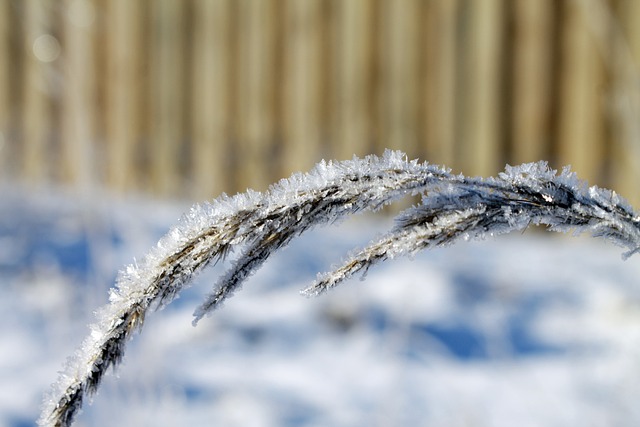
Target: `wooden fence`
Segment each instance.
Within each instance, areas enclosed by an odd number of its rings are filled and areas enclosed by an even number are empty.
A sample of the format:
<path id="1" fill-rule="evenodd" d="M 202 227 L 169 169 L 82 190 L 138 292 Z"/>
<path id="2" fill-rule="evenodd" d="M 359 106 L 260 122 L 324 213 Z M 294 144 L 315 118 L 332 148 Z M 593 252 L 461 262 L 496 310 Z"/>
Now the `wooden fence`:
<path id="1" fill-rule="evenodd" d="M 348 158 L 393 148 L 467 174 L 493 175 L 505 165 L 547 158 L 554 166 L 569 164 L 591 183 L 613 187 L 636 204 L 640 153 L 640 1 L 630 0 L 54 0 L 0 0 L 0 176 L 9 182 L 25 181 L 37 184 L 61 184 L 82 189 L 106 186 L 117 191 L 151 192 L 159 195 L 200 199 L 252 187 L 258 189 L 296 170 L 306 170 L 322 158 Z"/>

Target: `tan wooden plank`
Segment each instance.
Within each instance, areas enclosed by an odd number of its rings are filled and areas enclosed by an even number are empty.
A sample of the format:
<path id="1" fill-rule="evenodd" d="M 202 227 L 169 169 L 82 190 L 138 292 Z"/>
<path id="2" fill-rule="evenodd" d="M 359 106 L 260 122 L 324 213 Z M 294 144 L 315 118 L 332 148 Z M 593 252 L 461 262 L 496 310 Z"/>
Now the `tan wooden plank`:
<path id="1" fill-rule="evenodd" d="M 464 88 L 460 95 L 461 111 L 458 124 L 461 130 L 459 138 L 460 145 L 458 163 L 465 174 L 474 175 L 493 175 L 503 167 L 501 144 L 501 119 L 500 85 L 502 81 L 501 69 L 502 57 L 502 39 L 503 7 L 502 0 L 468 1 L 468 27 L 466 31 L 465 47 L 466 63 L 463 70 Z"/>
<path id="2" fill-rule="evenodd" d="M 318 87 L 319 95 L 319 110 L 318 117 L 320 145 L 315 162 L 322 158 L 336 158 L 335 143 L 337 130 L 335 121 L 336 117 L 334 113 L 336 90 L 336 72 L 337 52 L 335 40 L 337 35 L 336 10 L 339 5 L 335 0 L 323 0 L 320 6 L 319 49 L 319 60 L 320 67 Z M 355 154 L 351 153 L 350 158 Z"/>
<path id="3" fill-rule="evenodd" d="M 598 86 L 599 94 L 594 102 L 599 103 L 599 119 L 598 150 L 593 152 L 595 175 L 592 179 L 594 183 L 612 187 L 635 203 L 640 198 L 634 186 L 640 177 L 640 143 L 640 123 L 637 119 L 640 114 L 640 90 L 638 86 L 639 71 L 638 62 L 638 46 L 633 46 L 639 32 L 637 26 L 640 10 L 638 2 L 625 0 L 612 1 L 604 0 L 583 0 L 575 2 L 575 6 L 581 15 L 592 45 L 597 53 L 601 77 L 594 84 Z"/>
<path id="4" fill-rule="evenodd" d="M 362 156 L 368 154 L 372 137 L 370 106 L 372 99 L 370 91 L 372 83 L 371 74 L 371 69 L 373 65 L 372 47 L 372 37 L 373 4 L 370 0 L 336 1 L 336 35 L 334 39 L 336 56 L 336 74 L 333 101 L 334 122 L 336 126 L 335 138 L 332 142 L 334 157 L 344 159 L 348 159 L 355 155 Z"/>
<path id="5" fill-rule="evenodd" d="M 238 53 L 237 92 L 238 120 L 236 133 L 239 145 L 238 183 L 240 191 L 246 188 L 266 189 L 273 175 L 274 165 L 274 139 L 275 62 L 275 29 L 274 2 L 269 0 L 256 1 L 250 0 L 238 0 L 239 12 L 238 33 L 239 41 Z M 302 139 L 293 144 L 306 143 Z"/>
<path id="6" fill-rule="evenodd" d="M 140 1 L 120 0 L 111 0 L 106 3 L 106 30 L 108 34 L 106 56 L 107 73 L 106 108 L 106 154 L 107 164 L 106 169 L 107 185 L 119 192 L 136 187 L 135 154 L 139 150 L 140 138 L 139 131 L 141 86 L 144 84 L 140 74 L 140 57 L 142 48 L 141 37 L 141 5 Z"/>
<path id="7" fill-rule="evenodd" d="M 553 0 L 517 0 L 513 3 L 514 11 L 514 53 L 512 73 L 513 89 L 513 114 L 512 133 L 513 137 L 512 160 L 516 164 L 541 160 L 548 158 L 551 136 L 549 130 L 551 107 L 551 64 L 554 40 L 552 40 Z"/>
<path id="8" fill-rule="evenodd" d="M 422 40 L 425 66 L 425 91 L 422 101 L 425 105 L 422 120 L 424 124 L 424 136 L 427 147 L 428 160 L 433 163 L 450 166 L 454 165 L 456 137 L 455 129 L 456 123 L 456 94 L 457 46 L 458 33 L 457 22 L 459 7 L 458 0 L 434 0 L 426 3 L 427 8 L 423 31 L 426 40 Z"/>
<path id="9" fill-rule="evenodd" d="M 92 182 L 96 177 L 94 173 L 96 169 L 92 152 L 96 142 L 95 125 L 95 109 L 96 105 L 94 48 L 95 26 L 95 5 L 93 0 L 65 0 L 63 4 L 64 89 L 62 93 L 61 142 L 61 177 L 64 182 L 79 188 L 91 187 Z"/>
<path id="10" fill-rule="evenodd" d="M 405 150 L 412 158 L 417 154 L 418 114 L 418 64 L 417 60 L 418 46 L 418 19 L 417 1 L 413 0 L 398 0 L 381 3 L 381 18 L 380 39 L 381 56 L 380 73 L 381 95 L 378 106 L 379 110 L 380 131 L 378 152 L 385 148 Z"/>
<path id="11" fill-rule="evenodd" d="M 183 130 L 184 72 L 183 68 L 184 58 L 184 22 L 185 8 L 183 2 L 172 0 L 154 0 L 149 3 L 151 10 L 150 70 L 150 141 L 149 148 L 151 188 L 154 193 L 170 196 L 177 196 L 182 184 L 179 165 L 183 152 L 180 145 L 183 134 Z"/>
<path id="12" fill-rule="evenodd" d="M 319 92 L 321 79 L 320 51 L 320 12 L 321 0 L 288 0 L 284 2 L 285 16 L 283 73 L 284 77 L 283 109 L 284 141 L 281 174 L 288 175 L 293 171 L 307 170 L 317 162 L 320 140 L 319 122 L 321 97 Z"/>
<path id="13" fill-rule="evenodd" d="M 193 145 L 191 164 L 193 176 L 192 196 L 197 199 L 213 198 L 223 191 L 230 191 L 230 176 L 232 172 L 229 163 L 230 137 L 229 130 L 231 118 L 229 92 L 232 79 L 229 66 L 230 50 L 230 17 L 232 4 L 230 0 L 194 0 L 194 34 L 192 78 L 192 115 L 191 130 Z"/>
<path id="14" fill-rule="evenodd" d="M 560 116 L 558 142 L 558 159 L 560 164 L 570 164 L 579 175 L 595 184 L 601 178 L 604 132 L 602 105 L 603 101 L 604 69 L 602 61 L 587 22 L 582 6 L 576 2 L 567 2 L 563 13 L 560 98 Z"/>
<path id="15" fill-rule="evenodd" d="M 640 2 L 632 0 L 618 0 L 615 9 L 607 22 L 610 27 L 607 32 L 612 35 L 611 48 L 606 50 L 608 54 L 606 62 L 612 69 L 608 72 L 613 75 L 611 104 L 612 106 L 612 142 L 611 155 L 609 159 L 610 179 L 610 186 L 630 201 L 637 209 L 640 205 L 640 194 L 637 190 L 637 183 L 640 179 L 640 115 L 640 89 L 637 84 L 640 77 L 640 11 Z"/>
<path id="16" fill-rule="evenodd" d="M 23 107 L 21 125 L 23 145 L 22 156 L 23 174 L 27 182 L 38 184 L 42 183 L 49 178 L 51 169 L 49 159 L 49 142 L 51 138 L 51 107 L 50 96 L 52 75 L 56 72 L 55 67 L 60 51 L 59 41 L 49 33 L 49 13 L 53 1 L 26 0 L 22 3 L 24 20 L 24 32 L 22 53 L 24 57 L 23 61 L 24 73 L 22 95 L 22 103 Z"/>
<path id="17" fill-rule="evenodd" d="M 11 164 L 9 141 L 11 108 L 10 87 L 10 65 L 15 59 L 11 57 L 10 42 L 10 25 L 11 3 L 6 0 L 0 0 L 0 179 L 7 178 Z"/>

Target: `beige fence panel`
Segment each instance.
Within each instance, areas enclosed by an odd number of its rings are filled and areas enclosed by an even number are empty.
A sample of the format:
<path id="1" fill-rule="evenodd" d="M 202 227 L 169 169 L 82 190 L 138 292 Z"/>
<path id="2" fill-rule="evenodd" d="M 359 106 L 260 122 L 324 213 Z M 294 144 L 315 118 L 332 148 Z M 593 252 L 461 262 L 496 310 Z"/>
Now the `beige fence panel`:
<path id="1" fill-rule="evenodd" d="M 122 0 L 111 0 L 106 2 L 105 19 L 105 32 L 110 35 L 106 38 L 106 84 L 105 133 L 106 183 L 115 190 L 120 191 L 138 187 L 139 172 L 136 158 L 140 142 L 140 124 L 143 92 L 140 87 L 143 81 L 141 73 L 142 65 L 141 52 L 143 51 L 141 26 L 142 10 L 140 1 Z"/>
<path id="2" fill-rule="evenodd" d="M 229 59 L 231 55 L 230 42 L 230 25 L 232 0 L 195 0 L 193 12 L 193 40 L 192 95 L 191 122 L 192 152 L 191 160 L 192 170 L 191 196 L 197 199 L 211 198 L 224 191 L 229 191 L 228 166 L 231 157 L 229 151 L 231 108 L 231 68 Z"/>
<path id="3" fill-rule="evenodd" d="M 237 5 L 239 14 L 236 33 L 238 38 L 237 95 L 237 117 L 236 128 L 238 168 L 237 182 L 239 188 L 266 188 L 274 174 L 273 162 L 275 116 L 274 111 L 276 83 L 275 42 L 277 21 L 273 1 L 267 0 L 258 1 L 248 0 L 238 0 Z M 303 138 L 296 142 L 304 143 Z"/>
<path id="4" fill-rule="evenodd" d="M 550 129 L 552 100 L 553 32 L 553 12 L 554 0 L 517 0 L 513 3 L 514 11 L 513 60 L 512 72 L 513 78 L 513 117 L 512 121 L 513 163 L 530 162 L 548 158 L 550 154 L 551 133 Z"/>
<path id="5" fill-rule="evenodd" d="M 383 148 L 404 149 L 413 157 L 417 156 L 418 104 L 418 60 L 417 56 L 418 26 L 418 5 L 416 0 L 399 0 L 390 2 L 381 2 L 379 14 L 380 23 L 379 34 L 380 39 L 379 66 L 379 85 L 380 96 L 378 100 L 378 115 L 376 119 L 380 124 L 377 152 L 381 152 Z"/>
<path id="6" fill-rule="evenodd" d="M 335 59 L 335 81 L 332 99 L 333 123 L 336 127 L 332 144 L 332 149 L 336 158 L 349 159 L 354 155 L 363 156 L 370 152 L 373 135 L 371 123 L 373 97 L 371 91 L 372 83 L 373 47 L 373 23 L 374 3 L 369 0 L 336 1 L 335 20 L 335 37 L 330 41 L 334 45 Z"/>
<path id="7" fill-rule="evenodd" d="M 423 100 L 424 105 L 423 114 L 420 118 L 424 125 L 423 135 L 427 145 L 427 154 L 430 161 L 437 164 L 454 165 L 455 161 L 456 95 L 457 48 L 458 32 L 457 20 L 459 5 L 458 0 L 434 0 L 422 5 L 426 8 L 423 24 L 423 37 L 417 42 L 425 45 L 423 52 L 425 65 L 424 70 L 425 88 Z"/>
<path id="8" fill-rule="evenodd" d="M 501 156 L 502 151 L 501 140 L 503 136 L 501 131 L 503 107 L 501 101 L 500 84 L 503 80 L 501 64 L 505 59 L 502 55 L 503 33 L 503 16 L 504 8 L 501 0 L 486 0 L 482 1 L 471 1 L 466 4 L 468 21 L 465 29 L 464 50 L 465 59 L 462 64 L 462 92 L 459 99 L 461 115 L 458 124 L 461 131 L 458 141 L 459 167 L 468 174 L 477 175 L 493 175 L 503 166 Z"/>
<path id="9" fill-rule="evenodd" d="M 24 29 L 21 48 L 24 72 L 22 92 L 22 145 L 22 154 L 23 174 L 28 182 L 41 183 L 49 178 L 51 163 L 49 148 L 49 144 L 53 136 L 51 96 L 52 92 L 52 81 L 56 72 L 53 63 L 57 58 L 60 52 L 59 42 L 51 33 L 52 8 L 55 2 L 38 0 L 26 0 L 21 4 Z"/>
<path id="10" fill-rule="evenodd" d="M 605 144 L 605 138 L 603 118 L 604 97 L 603 88 L 605 83 L 604 66 L 593 33 L 589 29 L 585 8 L 590 7 L 588 2 L 575 2 L 564 3 L 561 49 L 560 102 L 558 140 L 558 162 L 562 164 L 570 164 L 579 175 L 591 182 L 600 182 Z"/>
<path id="11" fill-rule="evenodd" d="M 150 114 L 148 152 L 151 163 L 150 177 L 152 191 L 158 194 L 176 195 L 184 183 L 181 169 L 184 158 L 184 153 L 181 147 L 185 139 L 184 131 L 185 95 L 185 45 L 184 41 L 185 31 L 184 22 L 185 8 L 182 2 L 173 0 L 153 0 L 148 3 L 151 9 L 150 60 Z"/>
<path id="12" fill-rule="evenodd" d="M 63 182 L 86 186 L 96 179 L 96 166 L 92 151 L 97 141 L 96 128 L 96 72 L 94 55 L 95 51 L 95 3 L 91 0 L 66 0 L 60 4 L 64 30 L 62 52 L 64 88 L 62 102 L 60 150 L 61 176 Z"/>
<path id="13" fill-rule="evenodd" d="M 616 13 L 608 17 L 609 32 L 613 35 L 613 41 L 607 63 L 615 65 L 612 85 L 613 99 L 609 101 L 614 111 L 614 124 L 612 132 L 612 148 L 609 162 L 611 186 L 625 197 L 640 200 L 640 196 L 637 185 L 640 180 L 640 168 L 637 163 L 640 156 L 640 91 L 638 84 L 640 72 L 640 24 L 640 2 L 633 0 L 623 0 L 618 2 Z"/>
<path id="14" fill-rule="evenodd" d="M 283 44 L 284 52 L 282 76 L 283 104 L 283 133 L 284 137 L 281 174 L 286 175 L 294 171 L 309 169 L 317 160 L 321 151 L 320 123 L 319 123 L 321 99 L 321 24 L 321 0 L 287 0 L 284 5 L 284 35 Z"/>
<path id="15" fill-rule="evenodd" d="M 11 8 L 11 4 L 6 1 L 0 1 L 0 177 L 5 177 L 9 175 L 8 169 L 11 162 L 9 148 L 9 137 L 12 112 L 10 90 L 10 64 L 13 59 L 10 54 L 10 42 L 11 30 L 10 26 Z"/>

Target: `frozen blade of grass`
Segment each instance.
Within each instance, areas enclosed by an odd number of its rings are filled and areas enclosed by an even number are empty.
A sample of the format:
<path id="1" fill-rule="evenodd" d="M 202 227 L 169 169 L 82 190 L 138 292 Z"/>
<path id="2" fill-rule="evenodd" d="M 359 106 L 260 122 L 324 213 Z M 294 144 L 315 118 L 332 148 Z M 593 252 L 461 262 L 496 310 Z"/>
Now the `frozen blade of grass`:
<path id="1" fill-rule="evenodd" d="M 374 156 L 342 162 L 321 162 L 308 174 L 297 174 L 272 186 L 264 193 L 250 191 L 231 197 L 223 195 L 206 206 L 196 205 L 158 244 L 140 263 L 125 268 L 118 277 L 117 288 L 111 291 L 109 304 L 98 312 L 98 320 L 75 357 L 71 359 L 45 403 L 39 424 L 50 426 L 70 426 L 87 396 L 95 393 L 108 367 L 116 368 L 123 358 L 127 340 L 142 327 L 147 313 L 152 307 L 160 308 L 174 299 L 204 267 L 221 258 L 238 246 L 244 249 L 234 264 L 215 286 L 213 292 L 196 311 L 194 323 L 218 306 L 276 251 L 315 225 L 332 223 L 359 212 L 377 209 L 408 194 L 424 193 L 423 204 L 398 215 L 395 228 L 389 234 L 355 255 L 343 266 L 320 278 L 317 284 L 307 290 L 308 295 L 320 293 L 359 271 L 365 270 L 378 262 L 426 248 L 451 243 L 461 238 L 470 239 L 524 228 L 530 224 L 545 224 L 555 230 L 577 229 L 610 239 L 634 252 L 640 247 L 640 218 L 613 192 L 583 185 L 567 168 L 559 176 L 543 162 L 508 168 L 496 178 L 484 179 L 452 175 L 445 169 L 415 161 L 408 161 L 403 153 L 389 151 L 381 158 Z"/>
<path id="2" fill-rule="evenodd" d="M 243 282 L 266 261 L 269 256 L 291 238 L 290 233 L 272 233 L 261 239 L 251 246 L 236 263 L 232 269 L 226 273 L 215 288 L 216 290 L 206 298 L 194 313 L 194 319 L 192 323 L 194 326 L 208 313 L 221 305 L 225 299 L 231 296 L 240 285 Z"/>
<path id="3" fill-rule="evenodd" d="M 360 271 L 366 271 L 375 264 L 399 256 L 412 254 L 423 249 L 450 244 L 461 238 L 466 240 L 482 238 L 524 229 L 533 224 L 545 225 L 552 231 L 590 232 L 594 237 L 605 237 L 630 250 L 622 255 L 625 259 L 640 250 L 640 219 L 625 202 L 614 193 L 594 187 L 588 188 L 566 169 L 559 177 L 542 162 L 515 168 L 510 167 L 496 179 L 484 180 L 472 178 L 434 188 L 425 196 L 421 205 L 410 209 L 398 215 L 394 229 L 381 238 L 355 253 L 340 266 L 326 273 L 320 274 L 315 282 L 300 292 L 306 296 L 317 296 L 334 287 Z"/>
<path id="4" fill-rule="evenodd" d="M 98 322 L 91 327 L 92 332 L 83 343 L 80 351 L 67 364 L 66 371 L 62 373 L 50 397 L 45 400 L 45 407 L 39 421 L 40 425 L 70 426 L 86 395 L 94 394 L 107 370 L 111 367 L 115 368 L 123 360 L 126 343 L 134 332 L 141 329 L 147 312 L 152 307 L 160 307 L 172 301 L 193 276 L 211 262 L 226 255 L 230 248 L 243 238 L 243 223 L 248 214 L 243 203 L 238 203 L 238 209 L 228 217 L 213 215 L 212 225 L 184 218 L 184 228 L 175 227 L 159 242 L 157 247 L 139 264 L 129 266 L 119 274 L 118 288 L 110 292 L 110 304 L 98 312 Z M 228 200 L 225 196 L 221 202 L 226 204 Z"/>
<path id="5" fill-rule="evenodd" d="M 288 206 L 280 206 L 266 211 L 264 218 L 256 223 L 256 229 L 260 231 L 260 235 L 247 238 L 255 241 L 250 246 L 214 287 L 214 290 L 195 311 L 193 323 L 195 325 L 206 315 L 216 308 L 227 298 L 256 270 L 276 251 L 285 246 L 295 237 L 319 224 L 335 222 L 353 214 L 366 210 L 376 210 L 400 197 L 423 189 L 433 181 L 458 180 L 442 169 L 430 165 L 404 161 L 400 162 L 395 161 L 382 167 L 368 168 L 362 171 L 346 168 L 343 163 L 336 166 L 346 171 L 344 176 L 333 177 L 331 181 L 325 179 L 325 187 L 306 191 L 300 191 Z M 322 162 L 317 167 L 326 173 L 330 166 Z M 299 176 L 295 176 L 282 185 L 286 187 Z M 387 158 L 394 153 L 389 151 Z"/>
<path id="6" fill-rule="evenodd" d="M 315 224 L 334 222 L 348 215 L 365 210 L 374 210 L 410 193 L 420 192 L 426 183 L 434 180 L 453 179 L 448 172 L 438 167 L 407 160 L 402 152 L 387 151 L 383 157 L 370 156 L 343 162 L 322 162 L 307 174 L 295 174 L 290 178 L 274 185 L 264 194 L 251 191 L 231 197 L 224 195 L 205 206 L 196 205 L 183 219 L 180 225 L 172 229 L 140 263 L 126 268 L 120 273 L 116 289 L 110 292 L 110 304 L 99 311 L 98 320 L 76 356 L 70 361 L 46 401 L 38 424 L 52 426 L 66 426 L 71 425 L 86 396 L 95 392 L 109 367 L 115 368 L 123 358 L 126 343 L 135 330 L 139 330 L 149 309 L 170 303 L 193 278 L 202 269 L 211 262 L 223 257 L 235 247 L 262 241 L 257 252 L 245 252 L 247 259 L 236 262 L 236 272 L 229 272 L 230 283 L 218 286 L 219 297 L 214 296 L 209 308 L 214 308 L 254 270 L 264 262 L 270 253 Z M 271 235 L 266 230 L 283 230 Z M 273 240 L 270 235 L 282 237 Z"/>
<path id="7" fill-rule="evenodd" d="M 300 292 L 306 296 L 317 296 L 336 286 L 345 280 L 360 272 L 366 272 L 371 267 L 380 262 L 394 258 L 398 256 L 409 254 L 428 247 L 443 245 L 450 243 L 463 234 L 470 231 L 479 221 L 485 209 L 474 210 L 470 209 L 463 213 L 453 212 L 440 216 L 436 222 L 425 222 L 412 226 L 396 228 L 380 239 L 352 255 L 346 262 L 339 267 L 327 273 L 320 274 L 315 283 Z"/>

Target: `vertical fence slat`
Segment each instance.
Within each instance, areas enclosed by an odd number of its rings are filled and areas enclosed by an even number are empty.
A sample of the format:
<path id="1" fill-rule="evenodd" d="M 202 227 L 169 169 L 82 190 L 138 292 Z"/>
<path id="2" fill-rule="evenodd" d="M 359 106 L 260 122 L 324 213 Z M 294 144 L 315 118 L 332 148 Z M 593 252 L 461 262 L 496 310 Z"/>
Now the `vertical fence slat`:
<path id="1" fill-rule="evenodd" d="M 398 149 L 403 149 L 412 157 L 416 156 L 417 130 L 417 54 L 417 9 L 417 4 L 415 0 L 400 0 L 382 3 L 381 18 L 380 87 L 381 95 L 378 106 L 380 115 L 378 119 L 381 123 L 381 131 L 378 150 L 385 148 Z"/>
<path id="2" fill-rule="evenodd" d="M 576 2 L 566 2 L 563 15 L 560 93 L 560 117 L 558 141 L 558 159 L 560 164 L 571 164 L 573 169 L 583 178 L 593 183 L 598 182 L 602 166 L 603 142 L 602 88 L 603 84 L 603 65 L 586 21 L 583 8 L 589 5 Z"/>
<path id="3" fill-rule="evenodd" d="M 371 140 L 370 109 L 371 97 L 369 92 L 371 87 L 372 47 L 371 39 L 372 11 L 372 2 L 368 0 L 337 1 L 336 22 L 335 52 L 337 56 L 336 63 L 336 75 L 334 87 L 336 93 L 333 97 L 335 118 L 332 122 L 336 125 L 335 139 L 332 143 L 332 150 L 335 158 L 348 159 L 355 155 L 362 156 L 369 153 Z"/>
<path id="4" fill-rule="evenodd" d="M 95 6 L 92 0 L 66 0 L 63 5 L 64 24 L 63 47 L 64 81 L 62 118 L 61 127 L 61 177 L 63 181 L 78 186 L 85 186 L 90 184 L 95 172 L 91 150 L 96 141 L 94 125 L 96 104 L 95 89 L 96 83 L 94 79 L 95 71 L 93 53 Z"/>
<path id="5" fill-rule="evenodd" d="M 155 0 L 150 2 L 152 21 L 151 27 L 150 90 L 150 141 L 148 145 L 151 171 L 151 186 L 153 193 L 176 196 L 183 183 L 179 168 L 183 153 L 181 149 L 183 125 L 183 70 L 184 6 L 181 1 L 167 0 Z"/>
<path id="6" fill-rule="evenodd" d="M 256 1 L 250 0 L 239 0 L 239 17 L 238 32 L 239 38 L 237 84 L 239 125 L 236 133 L 239 145 L 238 182 L 240 190 L 247 188 L 265 189 L 273 173 L 273 152 L 274 135 L 273 124 L 275 68 L 274 60 L 275 44 L 274 18 L 273 2 L 269 0 Z M 299 143 L 307 143 L 302 139 Z"/>
<path id="7" fill-rule="evenodd" d="M 53 72 L 51 62 L 46 62 L 42 59 L 51 59 L 54 53 L 49 57 L 36 56 L 34 49 L 44 49 L 43 54 L 47 54 L 46 49 L 56 49 L 57 40 L 48 34 L 49 26 L 49 10 L 54 2 L 35 0 L 26 0 L 22 3 L 24 20 L 24 33 L 22 52 L 24 56 L 24 86 L 22 90 L 23 102 L 22 121 L 21 125 L 23 144 L 22 156 L 23 174 L 26 180 L 31 183 L 43 183 L 49 176 L 50 167 L 47 161 L 48 143 L 51 138 L 51 130 L 50 79 Z"/>
<path id="8" fill-rule="evenodd" d="M 319 144 L 314 164 L 320 157 L 325 158 L 332 155 L 339 158 L 333 148 L 332 143 L 335 139 L 336 130 L 335 115 L 333 109 L 336 104 L 335 99 L 336 93 L 333 89 L 336 85 L 336 61 L 337 57 L 335 39 L 335 35 L 337 30 L 336 15 L 337 4 L 332 0 L 323 0 L 320 4 L 319 16 L 318 41 L 319 45 L 318 60 L 320 66 L 318 86 L 319 99 L 318 100 L 318 118 Z M 350 158 L 355 154 L 351 153 Z"/>
<path id="9" fill-rule="evenodd" d="M 453 166 L 455 158 L 455 135 L 456 83 L 457 17 L 459 5 L 457 0 L 434 0 L 427 3 L 424 34 L 425 78 L 425 93 L 422 101 L 425 105 L 424 110 L 424 136 L 427 147 L 427 154 L 429 162 Z"/>
<path id="10" fill-rule="evenodd" d="M 10 128 L 11 101 L 10 96 L 10 65 L 14 58 L 11 57 L 10 42 L 10 12 L 11 2 L 4 0 L 0 0 L 0 178 L 7 177 L 10 164 L 9 136 Z"/>
<path id="11" fill-rule="evenodd" d="M 141 37 L 140 31 L 141 23 L 141 5 L 140 1 L 120 0 L 111 0 L 106 3 L 107 10 L 106 30 L 109 35 L 107 39 L 107 66 L 106 115 L 106 175 L 108 185 L 117 191 L 123 191 L 136 185 L 136 165 L 135 160 L 136 146 L 140 143 L 139 132 L 141 85 L 140 71 Z"/>
<path id="12" fill-rule="evenodd" d="M 458 117 L 461 134 L 459 139 L 460 167 L 466 174 L 479 175 L 493 175 L 502 167 L 502 154 L 500 125 L 501 119 L 500 84 L 502 80 L 501 69 L 503 7 L 502 0 L 486 0 L 484 1 L 471 1 L 467 4 L 469 15 L 469 22 L 465 43 L 467 62 L 463 69 L 464 93 L 460 98 L 462 115 Z"/>
<path id="13" fill-rule="evenodd" d="M 309 169 L 317 160 L 317 154 L 320 141 L 318 125 L 318 119 L 320 112 L 320 63 L 319 59 L 320 45 L 320 0 L 289 0 L 285 2 L 284 67 L 284 95 L 283 99 L 284 123 L 283 174 L 287 175 L 294 171 Z"/>
<path id="14" fill-rule="evenodd" d="M 223 191 L 228 191 L 229 130 L 230 112 L 229 89 L 231 78 L 229 70 L 230 47 L 229 49 L 231 0 L 195 0 L 194 5 L 194 28 L 192 102 L 192 167 L 194 184 L 191 195 L 197 199 L 210 198 L 216 196 Z"/>
<path id="15" fill-rule="evenodd" d="M 640 120 L 640 90 L 638 83 L 640 72 L 640 8 L 640 2 L 633 0 L 620 0 L 617 4 L 615 14 L 609 22 L 613 27 L 613 46 L 609 51 L 608 64 L 614 64 L 612 83 L 612 98 L 609 103 L 613 111 L 613 143 L 609 162 L 611 187 L 614 188 L 636 206 L 640 203 L 640 195 L 637 190 L 637 184 L 640 180 Z"/>
<path id="16" fill-rule="evenodd" d="M 550 134 L 549 130 L 551 99 L 550 87 L 552 50 L 552 33 L 553 5 L 551 0 L 516 0 L 514 4 L 514 54 L 512 71 L 514 100 L 513 107 L 512 138 L 513 143 L 512 147 L 513 163 L 518 163 L 537 161 L 545 158 L 549 155 Z"/>

